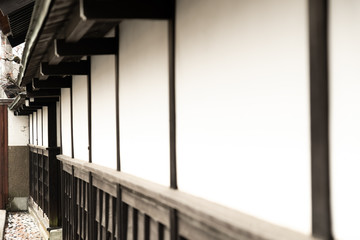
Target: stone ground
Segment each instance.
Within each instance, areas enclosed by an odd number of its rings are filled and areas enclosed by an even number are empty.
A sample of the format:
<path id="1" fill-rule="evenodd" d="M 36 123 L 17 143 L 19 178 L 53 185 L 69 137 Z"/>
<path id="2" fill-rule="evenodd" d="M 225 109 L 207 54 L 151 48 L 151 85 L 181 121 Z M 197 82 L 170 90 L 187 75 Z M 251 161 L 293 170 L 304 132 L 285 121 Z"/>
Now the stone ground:
<path id="1" fill-rule="evenodd" d="M 40 240 L 44 239 L 41 235 L 39 229 L 34 220 L 32 216 L 27 212 L 8 212 L 7 214 L 7 218 L 4 235 L 4 240 L 23 239 L 29 239 Z"/>

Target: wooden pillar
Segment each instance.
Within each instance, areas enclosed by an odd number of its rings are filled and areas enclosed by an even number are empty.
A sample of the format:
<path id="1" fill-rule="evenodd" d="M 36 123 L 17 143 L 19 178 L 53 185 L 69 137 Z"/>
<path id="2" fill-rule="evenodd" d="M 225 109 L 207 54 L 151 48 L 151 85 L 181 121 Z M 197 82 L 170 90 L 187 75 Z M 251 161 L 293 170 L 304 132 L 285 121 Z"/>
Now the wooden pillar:
<path id="1" fill-rule="evenodd" d="M 8 197 L 8 117 L 7 106 L 5 105 L 0 105 L 0 209 L 5 209 Z"/>
<path id="2" fill-rule="evenodd" d="M 312 187 L 312 231 L 314 236 L 323 239 L 332 239 L 330 195 L 329 162 L 329 105 L 328 72 L 328 0 L 309 0 L 310 60 L 310 93 L 311 115 L 311 165 Z"/>

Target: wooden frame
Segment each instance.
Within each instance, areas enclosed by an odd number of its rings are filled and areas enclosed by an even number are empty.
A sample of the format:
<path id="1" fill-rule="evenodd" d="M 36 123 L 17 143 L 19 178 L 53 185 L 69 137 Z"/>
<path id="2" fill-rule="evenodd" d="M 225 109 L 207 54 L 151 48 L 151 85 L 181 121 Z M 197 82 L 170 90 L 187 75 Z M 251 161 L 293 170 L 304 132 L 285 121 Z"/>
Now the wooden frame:
<path id="1" fill-rule="evenodd" d="M 7 204 L 9 191 L 8 186 L 8 112 L 7 105 L 0 105 L 0 209 L 5 209 Z"/>
<path id="2" fill-rule="evenodd" d="M 324 239 L 332 239 L 331 218 L 330 189 L 329 162 L 329 126 L 328 65 L 328 0 L 309 0 L 310 48 L 310 93 L 311 115 L 311 166 L 312 188 L 312 231 L 314 236 Z"/>
<path id="3" fill-rule="evenodd" d="M 42 62 L 40 65 L 40 73 L 43 75 L 59 76 L 70 75 L 88 75 L 90 71 L 90 65 L 88 61 L 80 61 L 78 62 L 62 62 L 57 65 L 50 65 L 46 62 Z"/>
<path id="4" fill-rule="evenodd" d="M 172 7 L 173 9 L 172 1 L 164 0 L 146 0 L 118 1 L 114 0 L 105 3 L 101 1 L 87 0 L 80 0 L 80 17 L 84 20 L 111 21 L 119 21 L 123 19 L 168 19 L 172 18 L 173 14 Z"/>
<path id="5" fill-rule="evenodd" d="M 99 55 L 116 54 L 117 50 L 118 43 L 115 38 L 85 38 L 87 39 L 82 39 L 76 42 L 67 42 L 63 39 L 58 39 L 54 40 L 54 46 L 55 56 L 61 57 L 68 56 L 82 56 Z"/>

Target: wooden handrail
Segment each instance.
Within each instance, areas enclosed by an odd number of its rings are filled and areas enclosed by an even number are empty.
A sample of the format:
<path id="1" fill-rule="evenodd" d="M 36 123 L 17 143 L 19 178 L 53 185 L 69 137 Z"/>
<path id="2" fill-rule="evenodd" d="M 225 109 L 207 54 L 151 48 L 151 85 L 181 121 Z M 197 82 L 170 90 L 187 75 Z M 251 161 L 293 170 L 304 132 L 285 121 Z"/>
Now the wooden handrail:
<path id="1" fill-rule="evenodd" d="M 205 239 L 210 236 L 214 238 L 229 239 L 256 239 L 299 240 L 315 240 L 316 238 L 299 233 L 267 222 L 237 211 L 194 196 L 181 191 L 172 189 L 140 178 L 99 165 L 75 159 L 62 155 L 57 155 L 57 157 L 63 164 L 63 170 L 71 174 L 72 169 L 82 174 L 77 174 L 77 177 L 88 183 L 89 178 L 80 176 L 88 176 L 90 172 L 98 181 L 102 181 L 115 186 L 119 185 L 123 188 L 134 194 L 147 199 L 167 208 L 174 209 L 178 212 L 179 222 L 179 234 L 187 238 L 194 238 L 196 233 L 196 239 Z M 109 190 L 109 194 L 116 197 L 116 191 Z M 193 226 L 201 226 L 201 229 L 197 229 Z"/>

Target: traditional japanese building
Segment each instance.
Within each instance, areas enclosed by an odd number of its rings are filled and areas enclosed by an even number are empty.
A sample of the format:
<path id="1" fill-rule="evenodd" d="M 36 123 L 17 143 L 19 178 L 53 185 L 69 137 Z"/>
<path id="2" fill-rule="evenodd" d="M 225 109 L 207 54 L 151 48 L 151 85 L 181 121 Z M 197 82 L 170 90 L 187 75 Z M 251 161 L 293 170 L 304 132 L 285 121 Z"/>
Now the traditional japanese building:
<path id="1" fill-rule="evenodd" d="M 27 89 L 11 102 L 9 108 L 16 116 L 28 119 L 29 209 L 49 233 L 56 229 L 62 229 L 63 239 L 304 239 L 355 239 L 360 237 L 356 227 L 360 196 L 357 186 L 360 167 L 357 135 L 360 131 L 357 123 L 360 115 L 357 105 L 360 75 L 357 69 L 360 5 L 352 1 L 298 0 L 241 1 L 237 0 L 136 0 L 132 1 L 110 0 L 37 0 L 19 8 L 18 15 L 33 9 L 25 40 L 25 47 L 16 84 Z"/>

